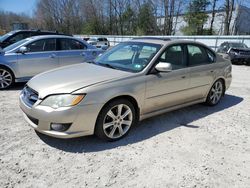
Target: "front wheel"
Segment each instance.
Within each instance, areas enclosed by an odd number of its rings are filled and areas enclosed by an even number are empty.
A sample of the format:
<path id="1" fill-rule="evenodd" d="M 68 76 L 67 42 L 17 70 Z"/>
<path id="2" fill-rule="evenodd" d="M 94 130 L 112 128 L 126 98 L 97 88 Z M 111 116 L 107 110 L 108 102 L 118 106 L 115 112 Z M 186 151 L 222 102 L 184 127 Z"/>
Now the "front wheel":
<path id="1" fill-rule="evenodd" d="M 114 141 L 119 139 L 127 135 L 132 126 L 134 125 L 137 118 L 136 117 L 135 109 L 132 103 L 127 100 L 123 99 L 119 99 L 111 102 L 104 106 L 104 107 L 101 111 L 97 119 L 95 130 L 95 134 L 99 137 L 106 140 L 110 141 Z"/>
<path id="2" fill-rule="evenodd" d="M 11 71 L 5 68 L 1 68 L 0 66 L 0 90 L 5 89 L 6 89 L 12 86 L 14 82 L 14 77 Z"/>
<path id="3" fill-rule="evenodd" d="M 217 104 L 218 104 L 223 94 L 224 90 L 224 86 L 222 80 L 217 80 L 213 85 L 209 92 L 209 93 L 206 100 L 206 104 L 211 105 L 209 106 L 213 106 Z"/>

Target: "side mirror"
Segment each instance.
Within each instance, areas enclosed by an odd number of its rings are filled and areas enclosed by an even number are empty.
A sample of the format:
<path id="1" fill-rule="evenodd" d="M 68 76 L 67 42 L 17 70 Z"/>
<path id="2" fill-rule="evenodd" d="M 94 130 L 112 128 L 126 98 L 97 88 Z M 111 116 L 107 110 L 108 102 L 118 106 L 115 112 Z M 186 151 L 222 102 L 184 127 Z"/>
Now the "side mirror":
<path id="1" fill-rule="evenodd" d="M 164 62 L 159 62 L 155 67 L 156 70 L 160 72 L 171 72 L 172 70 L 172 65 L 170 63 Z"/>
<path id="2" fill-rule="evenodd" d="M 21 47 L 20 47 L 18 52 L 24 54 L 28 51 L 27 47 L 23 46 Z"/>

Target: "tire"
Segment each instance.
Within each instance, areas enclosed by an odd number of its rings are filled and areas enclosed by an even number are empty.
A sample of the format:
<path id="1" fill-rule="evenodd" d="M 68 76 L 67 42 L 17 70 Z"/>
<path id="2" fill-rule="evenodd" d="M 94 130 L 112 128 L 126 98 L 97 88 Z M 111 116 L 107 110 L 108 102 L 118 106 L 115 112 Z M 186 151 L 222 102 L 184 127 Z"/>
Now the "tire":
<path id="1" fill-rule="evenodd" d="M 95 133 L 98 137 L 107 141 L 114 141 L 118 140 L 122 138 L 128 134 L 131 128 L 136 122 L 137 119 L 136 114 L 135 108 L 131 102 L 125 99 L 117 99 L 105 105 L 99 114 L 97 119 L 95 129 Z"/>
<path id="2" fill-rule="evenodd" d="M 7 89 L 11 87 L 14 83 L 14 76 L 12 72 L 12 70 L 11 72 L 8 68 L 2 67 L 0 67 L 0 90 Z"/>
<path id="3" fill-rule="evenodd" d="M 224 89 L 225 90 L 223 81 L 220 79 L 216 81 L 211 88 L 209 92 L 206 100 L 206 104 L 210 106 L 212 106 L 217 105 L 220 101 L 224 93 Z"/>

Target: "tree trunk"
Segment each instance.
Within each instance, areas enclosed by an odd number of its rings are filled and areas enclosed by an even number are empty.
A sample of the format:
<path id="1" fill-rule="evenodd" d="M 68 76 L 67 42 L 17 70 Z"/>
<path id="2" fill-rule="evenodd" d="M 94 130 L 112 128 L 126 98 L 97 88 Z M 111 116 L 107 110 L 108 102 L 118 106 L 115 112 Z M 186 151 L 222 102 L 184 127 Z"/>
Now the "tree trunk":
<path id="1" fill-rule="evenodd" d="M 209 32 L 211 36 L 213 33 L 213 26 L 216 10 L 216 4 L 218 0 L 213 0 L 212 3 L 212 15 L 211 19 Z"/>

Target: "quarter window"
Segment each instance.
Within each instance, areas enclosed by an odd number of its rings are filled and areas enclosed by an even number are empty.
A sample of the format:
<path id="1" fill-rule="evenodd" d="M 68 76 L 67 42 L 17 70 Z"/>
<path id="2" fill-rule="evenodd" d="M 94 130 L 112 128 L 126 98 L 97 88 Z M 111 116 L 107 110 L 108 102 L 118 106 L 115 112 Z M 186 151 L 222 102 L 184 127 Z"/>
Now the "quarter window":
<path id="1" fill-rule="evenodd" d="M 60 50 L 79 50 L 87 48 L 79 41 L 70 39 L 69 39 L 60 39 Z"/>
<path id="2" fill-rule="evenodd" d="M 55 51 L 56 49 L 56 39 L 42 39 L 44 40 L 39 40 L 31 43 L 27 45 L 27 48 L 29 52 L 35 52 L 50 51 Z"/>
<path id="3" fill-rule="evenodd" d="M 207 48 L 206 52 L 207 50 L 208 58 L 209 62 L 211 63 L 215 62 L 216 58 L 214 54 L 215 53 L 213 53 L 209 50 Z"/>
<path id="4" fill-rule="evenodd" d="M 201 47 L 193 45 L 187 45 L 188 54 L 189 62 L 189 66 L 194 66 L 204 64 L 206 64 L 210 62 L 208 58 L 208 55 L 205 49 Z"/>
<path id="5" fill-rule="evenodd" d="M 184 60 L 183 55 L 183 49 L 181 45 L 175 45 L 167 48 L 166 50 L 161 56 L 159 61 L 162 62 L 170 63 L 172 65 L 172 69 L 174 70 L 183 68 L 184 66 L 185 68 L 185 62 L 182 60 Z"/>

